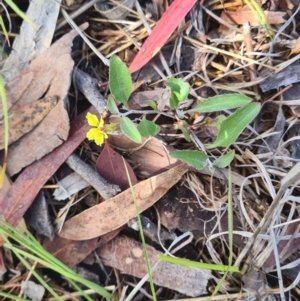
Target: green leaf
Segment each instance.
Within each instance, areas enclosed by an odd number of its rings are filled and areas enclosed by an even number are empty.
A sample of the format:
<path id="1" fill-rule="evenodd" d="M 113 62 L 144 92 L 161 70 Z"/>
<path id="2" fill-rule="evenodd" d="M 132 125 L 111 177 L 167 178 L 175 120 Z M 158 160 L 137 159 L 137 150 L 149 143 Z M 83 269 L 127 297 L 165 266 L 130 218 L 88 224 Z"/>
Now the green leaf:
<path id="1" fill-rule="evenodd" d="M 179 103 L 177 99 L 172 92 L 171 94 L 170 101 L 169 99 L 170 108 L 175 109 L 177 108 Z"/>
<path id="2" fill-rule="evenodd" d="M 193 167 L 200 170 L 201 169 L 206 165 L 208 157 L 204 152 L 198 151 L 186 150 L 182 150 L 184 151 L 175 151 L 170 155 L 174 158 L 180 159 L 188 164 Z"/>
<path id="3" fill-rule="evenodd" d="M 178 124 L 179 124 L 179 128 L 182 132 L 185 138 L 188 142 L 191 142 L 190 133 L 189 135 L 188 127 L 189 127 L 188 123 L 184 120 L 180 120 Z"/>
<path id="4" fill-rule="evenodd" d="M 176 95 L 177 100 L 180 102 L 185 101 L 189 93 L 189 84 L 181 79 L 179 78 L 170 78 L 167 82 L 167 84 L 170 88 L 172 93 Z"/>
<path id="5" fill-rule="evenodd" d="M 110 60 L 109 77 L 109 84 L 111 93 L 113 94 L 116 100 L 124 104 L 126 104 L 132 92 L 132 81 L 131 76 L 127 67 L 116 55 L 112 56 Z"/>
<path id="6" fill-rule="evenodd" d="M 118 114 L 119 112 L 119 110 L 113 97 L 109 96 L 108 98 L 107 107 L 109 111 L 113 114 Z"/>
<path id="7" fill-rule="evenodd" d="M 171 89 L 170 107 L 174 109 L 178 106 L 178 103 L 183 101 L 186 100 L 187 97 L 189 93 L 189 84 L 181 79 L 175 78 L 171 78 L 166 82 L 167 86 Z"/>
<path id="8" fill-rule="evenodd" d="M 158 111 L 157 105 L 155 101 L 151 100 L 147 100 L 149 101 L 146 101 L 147 105 L 150 107 L 154 110 Z"/>
<path id="9" fill-rule="evenodd" d="M 234 143 L 235 141 L 247 125 L 250 124 L 260 111 L 260 105 L 257 103 L 251 103 L 239 109 L 234 113 L 228 117 L 221 123 L 220 130 L 216 139 L 214 143 L 206 147 L 209 149 L 219 147 L 227 147 Z"/>
<path id="10" fill-rule="evenodd" d="M 225 95 L 220 95 L 208 98 L 202 102 L 194 108 L 186 111 L 186 113 L 197 112 L 213 112 L 227 109 L 231 109 L 243 106 L 251 102 L 251 100 L 249 97 L 239 94 L 223 94 Z"/>
<path id="11" fill-rule="evenodd" d="M 224 168 L 228 166 L 231 162 L 233 160 L 235 153 L 234 151 L 231 151 L 226 154 L 220 157 L 213 162 L 213 166 L 219 167 L 220 168 Z"/>
<path id="12" fill-rule="evenodd" d="M 139 143 L 142 141 L 142 138 L 134 123 L 127 117 L 123 117 L 121 122 L 120 124 L 120 128 L 123 133 L 134 142 Z"/>
<path id="13" fill-rule="evenodd" d="M 144 117 L 138 125 L 137 128 L 140 133 L 143 137 L 155 136 L 160 130 L 160 127 L 153 122 L 148 120 Z"/>
<path id="14" fill-rule="evenodd" d="M 226 118 L 226 116 L 221 114 L 222 115 L 218 115 L 216 118 L 216 121 L 214 122 L 208 123 L 207 125 L 212 127 L 216 127 L 219 131 L 220 129 L 220 127 L 222 123 Z"/>

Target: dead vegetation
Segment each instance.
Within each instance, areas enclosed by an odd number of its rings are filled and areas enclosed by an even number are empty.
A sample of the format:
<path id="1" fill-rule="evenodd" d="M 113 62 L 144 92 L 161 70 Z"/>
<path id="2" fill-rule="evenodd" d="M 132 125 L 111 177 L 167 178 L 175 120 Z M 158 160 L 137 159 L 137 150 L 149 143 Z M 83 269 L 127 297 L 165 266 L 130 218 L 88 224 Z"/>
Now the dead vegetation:
<path id="1" fill-rule="evenodd" d="M 175 240 L 177 249 L 171 251 L 175 256 L 212 264 L 227 265 L 229 256 L 228 213 L 228 186 L 232 185 L 233 217 L 233 265 L 238 266 L 241 272 L 228 274 L 219 291 L 211 300 L 298 300 L 300 294 L 299 243 L 300 239 L 299 184 L 299 123 L 299 16 L 299 1 L 254 1 L 265 13 L 266 24 L 262 24 L 246 4 L 239 0 L 209 1 L 176 1 L 182 5 L 192 5 L 186 16 L 170 34 L 167 43 L 163 42 L 162 33 L 149 48 L 142 44 L 170 6 L 171 1 L 163 0 L 143 1 L 114 1 L 94 7 L 95 1 L 65 1 L 63 9 L 55 0 L 38 12 L 31 1 L 28 16 L 40 16 L 33 31 L 24 22 L 19 32 L 16 26 L 9 36 L 13 46 L 2 64 L 2 74 L 5 79 L 9 112 L 15 116 L 11 124 L 7 163 L 7 175 L 0 193 L 0 215 L 14 227 L 25 217 L 26 223 L 49 253 L 95 282 L 111 286 L 118 300 L 152 299 L 148 283 L 139 281 L 147 274 L 135 219 L 136 214 L 122 157 L 125 158 L 143 221 L 151 267 L 156 264 L 158 254 L 163 254 Z M 186 141 L 179 120 L 168 106 L 169 93 L 164 82 L 171 76 L 183 78 L 191 87 L 188 99 L 181 106 L 188 108 L 194 107 L 207 97 L 229 93 L 245 94 L 261 104 L 260 113 L 230 148 L 236 152 L 230 165 L 232 184 L 228 181 L 228 168 L 215 169 L 213 176 L 209 167 L 197 171 L 169 155 L 176 149 L 196 149 L 195 143 Z M 156 137 L 143 139 L 142 143 L 135 143 L 121 133 L 110 135 L 103 148 L 85 140 L 89 127 L 85 119 L 86 111 L 96 114 L 104 112 L 108 95 L 108 60 L 115 53 L 130 67 L 135 90 L 129 101 L 129 108 L 135 112 L 133 120 L 142 117 L 137 111 L 150 109 L 148 100 L 155 100 L 162 114 L 146 115 L 162 128 Z M 157 298 L 163 300 L 194 298 L 207 301 L 224 272 L 188 268 L 163 262 L 159 264 L 153 275 Z M 29 280 L 28 271 L 3 246 L 0 256 L 1 291 L 19 295 L 21 280 Z M 212 125 L 220 114 L 229 115 L 230 111 L 203 114 L 195 113 L 184 116 L 190 130 L 204 146 L 215 139 L 218 129 Z M 61 297 L 82 299 L 57 276 L 36 267 Z M 133 60 L 142 46 L 144 55 L 158 54 L 143 67 Z M 218 157 L 227 150 L 221 148 L 206 150 L 210 157 Z M 159 28 L 166 32 L 169 23 L 178 21 L 178 15 Z M 4 149 L 4 129 L 0 129 L 0 146 Z M 117 122 L 117 117 L 106 114 L 106 122 Z M 79 27 L 70 31 L 71 20 Z M 11 15 L 13 24 L 18 24 L 18 17 Z M 84 34 L 89 43 L 75 36 Z M 90 293 L 94 301 L 101 297 Z M 59 231 L 54 234 L 53 223 Z M 4 115 L 1 105 L 0 118 Z M 53 300 L 45 295 L 45 300 Z"/>

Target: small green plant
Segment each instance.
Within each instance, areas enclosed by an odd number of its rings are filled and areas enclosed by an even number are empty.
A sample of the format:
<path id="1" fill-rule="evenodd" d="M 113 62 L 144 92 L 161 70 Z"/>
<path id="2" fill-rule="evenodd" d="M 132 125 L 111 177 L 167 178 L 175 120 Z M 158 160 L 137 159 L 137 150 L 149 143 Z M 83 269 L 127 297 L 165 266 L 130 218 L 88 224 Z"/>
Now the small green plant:
<path id="1" fill-rule="evenodd" d="M 171 109 L 175 110 L 179 120 L 177 124 L 187 141 L 194 141 L 197 146 L 202 145 L 202 151 L 188 150 L 176 151 L 171 154 L 173 157 L 181 160 L 198 169 L 203 169 L 207 164 L 212 169 L 216 167 L 222 168 L 228 166 L 234 158 L 234 152 L 230 151 L 211 162 L 205 150 L 220 147 L 227 148 L 234 143 L 243 130 L 252 122 L 259 112 L 261 106 L 257 103 L 253 103 L 250 98 L 239 94 L 228 94 L 215 96 L 205 100 L 195 107 L 184 111 L 179 109 L 181 103 L 187 99 L 189 92 L 189 84 L 181 79 L 171 78 L 166 83 L 170 90 L 171 94 L 169 101 L 169 105 Z M 113 56 L 110 61 L 109 85 L 112 95 L 108 100 L 108 108 L 112 114 L 117 114 L 122 117 L 120 128 L 125 135 L 135 142 L 140 143 L 143 137 L 155 136 L 160 130 L 159 126 L 143 117 L 137 126 L 126 115 L 138 112 L 129 110 L 127 104 L 132 91 L 132 83 L 131 76 L 126 66 L 117 56 Z M 196 136 L 192 139 L 189 125 L 184 119 L 186 114 L 197 113 L 205 113 L 236 109 L 230 116 L 219 115 L 216 122 L 209 125 L 214 126 L 218 129 L 218 134 L 216 139 L 213 143 L 203 146 Z M 157 110 L 157 105 L 153 101 L 148 103 L 154 111 L 137 111 L 142 114 L 159 113 L 164 113 Z M 120 113 L 116 101 L 123 103 L 123 109 L 128 111 L 124 113 Z"/>

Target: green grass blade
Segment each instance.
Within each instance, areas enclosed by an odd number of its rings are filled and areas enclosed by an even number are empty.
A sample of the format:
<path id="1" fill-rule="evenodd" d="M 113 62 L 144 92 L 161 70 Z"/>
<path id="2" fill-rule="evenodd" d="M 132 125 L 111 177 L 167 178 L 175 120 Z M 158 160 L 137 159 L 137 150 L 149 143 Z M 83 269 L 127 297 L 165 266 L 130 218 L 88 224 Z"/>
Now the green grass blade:
<path id="1" fill-rule="evenodd" d="M 124 159 L 123 159 L 127 177 L 129 183 L 133 201 L 134 201 L 135 208 L 136 210 L 139 228 L 140 236 L 142 241 L 143 251 L 145 259 L 148 276 L 153 299 L 155 301 L 157 301 L 154 285 L 153 280 L 149 258 L 147 251 L 146 246 L 141 220 L 137 203 L 135 195 L 128 170 Z"/>
<path id="2" fill-rule="evenodd" d="M 197 268 L 211 270 L 218 271 L 222 271 L 239 272 L 239 270 L 237 267 L 233 266 L 220 265 L 203 263 L 202 262 L 198 262 L 185 259 L 177 258 L 172 257 L 163 255 L 158 255 L 158 258 L 163 261 L 180 265 Z"/>
<path id="3" fill-rule="evenodd" d="M 26 301 L 33 301 L 31 300 L 19 297 L 18 296 L 7 293 L 1 292 L 0 290 L 0 296 L 7 298 L 7 300 L 11 300 Z M 2 300 L 4 300 L 3 298 Z"/>
<path id="4" fill-rule="evenodd" d="M 254 0 L 244 0 L 247 5 L 255 16 L 258 21 L 262 27 L 264 27 L 268 36 L 271 38 L 273 38 L 273 34 L 264 11 L 258 3 Z"/>
<path id="5" fill-rule="evenodd" d="M 5 175 L 7 163 L 8 151 L 9 130 L 8 112 L 7 101 L 6 97 L 4 81 L 3 82 L 2 74 L 0 74 L 0 94 L 2 102 L 3 113 L 4 125 L 4 131 L 5 135 L 4 140 L 4 159 L 3 166 L 1 170 L 0 177 L 0 190 L 2 187 Z"/>
<path id="6" fill-rule="evenodd" d="M 232 195 L 232 181 L 231 170 L 229 166 L 228 171 L 228 230 L 229 246 L 229 250 L 228 267 L 232 267 L 233 251 L 233 224 Z M 228 268 L 228 270 L 226 270 L 223 276 L 218 283 L 215 288 L 212 294 L 207 300 L 208 301 L 214 296 L 215 296 L 220 289 L 227 276 L 227 274 L 230 272 Z"/>
<path id="7" fill-rule="evenodd" d="M 5 242 L 4 246 L 10 249 L 15 255 L 23 264 L 34 276 L 47 291 L 54 297 L 58 300 L 61 301 L 63 301 L 55 291 L 44 281 L 42 277 L 39 276 L 39 275 L 31 266 L 18 251 L 19 251 L 18 248 L 14 247 L 7 238 L 4 238 L 6 242 Z"/>
<path id="8" fill-rule="evenodd" d="M 3 31 L 3 33 L 8 44 L 10 47 L 10 43 L 7 31 L 4 23 L 3 20 L 2 16 L 0 16 L 0 25 Z M 3 52 L 4 54 L 4 50 L 3 48 Z"/>
<path id="9" fill-rule="evenodd" d="M 11 0 L 5 0 L 5 1 L 10 8 L 18 15 L 24 20 L 28 23 L 33 27 L 35 26 L 35 25 L 25 13 L 21 11 L 15 3 Z"/>
<path id="10" fill-rule="evenodd" d="M 17 248 L 15 251 L 22 256 L 29 258 L 50 269 L 60 274 L 66 278 L 73 286 L 78 287 L 74 282 L 80 283 L 84 285 L 88 288 L 93 289 L 97 293 L 111 300 L 113 296 L 102 287 L 95 283 L 85 279 L 76 274 L 73 270 L 69 268 L 52 255 L 43 249 L 43 248 L 35 238 L 26 230 L 25 231 L 28 236 L 26 236 L 18 230 L 2 220 L 0 222 L 5 226 L 0 226 L 0 233 L 3 237 L 8 236 L 22 246 L 22 249 Z M 9 241 L 6 239 L 5 247 L 12 248 L 12 244 L 8 243 Z M 79 289 L 82 293 L 88 300 L 92 301 L 89 296 Z M 30 253 L 24 250 L 30 250 L 33 254 Z"/>

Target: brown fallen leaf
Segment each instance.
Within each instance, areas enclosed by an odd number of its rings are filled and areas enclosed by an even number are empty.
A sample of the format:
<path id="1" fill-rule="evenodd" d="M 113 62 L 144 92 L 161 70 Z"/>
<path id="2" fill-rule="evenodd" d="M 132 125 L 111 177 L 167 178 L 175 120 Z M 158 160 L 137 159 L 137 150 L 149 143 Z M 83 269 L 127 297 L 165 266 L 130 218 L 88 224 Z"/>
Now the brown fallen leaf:
<path id="1" fill-rule="evenodd" d="M 136 216 L 136 212 L 130 188 L 112 198 L 81 213 L 70 219 L 65 223 L 63 228 L 59 235 L 64 238 L 74 240 L 84 240 L 103 235 L 116 229 L 127 223 L 130 219 Z M 182 176 L 188 169 L 185 164 L 181 164 L 163 173 L 141 182 L 133 186 L 138 208 L 140 213 L 152 206 L 157 201 L 175 184 L 180 180 Z"/>
<path id="2" fill-rule="evenodd" d="M 295 54 L 298 54 L 300 51 L 300 38 L 298 38 L 295 43 L 295 44 L 291 50 L 291 51 L 288 56 L 289 57 Z"/>
<path id="3" fill-rule="evenodd" d="M 180 161 L 170 156 L 170 150 L 169 146 L 165 145 L 162 141 L 154 137 L 146 142 L 143 147 L 129 153 L 128 155 L 131 161 L 137 166 L 136 170 L 140 173 L 141 176 L 146 177 L 152 176 L 158 174 L 162 172 L 166 169 L 174 166 L 180 164 Z"/>
<path id="4" fill-rule="evenodd" d="M 165 262 L 160 262 L 153 273 L 153 280 L 155 284 L 172 289 L 186 295 L 194 297 L 197 296 L 207 294 L 207 287 L 208 281 L 212 276 L 211 271 L 182 266 Z M 131 275 L 142 279 L 147 273 L 145 261 L 143 254 L 142 244 L 124 236 L 118 236 L 108 243 L 104 245 L 97 250 L 103 264 L 113 267 L 119 270 L 123 273 Z M 163 254 L 150 246 L 146 246 L 148 256 L 151 268 L 158 261 L 157 256 Z"/>
<path id="5" fill-rule="evenodd" d="M 125 162 L 130 178 L 132 185 L 136 184 L 138 181 L 131 166 L 126 162 L 121 155 L 113 150 L 106 141 L 104 148 L 100 154 L 96 162 L 96 169 L 99 174 L 100 175 L 111 184 L 118 184 L 122 191 L 129 188 L 129 184 L 125 167 L 123 162 Z"/>
<path id="6" fill-rule="evenodd" d="M 16 106 L 12 106 L 8 113 L 9 117 L 9 144 L 10 144 L 16 141 L 25 134 L 32 130 L 49 112 L 56 104 L 59 98 L 55 96 L 49 96 L 44 98 L 20 107 Z M 2 120 L 0 123 L 0 150 L 4 148 L 4 125 Z"/>
<path id="7" fill-rule="evenodd" d="M 52 241 L 48 238 L 44 240 L 43 244 L 43 248 L 54 256 L 69 267 L 73 267 L 81 262 L 91 253 L 100 246 L 104 245 L 118 235 L 121 229 L 118 229 L 105 235 L 100 238 L 98 237 L 91 240 L 78 241 L 70 240 L 65 239 L 56 235 Z"/>
<path id="8" fill-rule="evenodd" d="M 64 103 L 71 81 L 71 73 L 74 63 L 70 55 L 72 43 L 77 34 L 76 30 L 72 30 L 56 42 L 41 55 L 32 61 L 31 64 L 22 71 L 12 80 L 6 85 L 7 97 L 11 106 L 16 105 L 20 107 L 28 104 L 44 95 L 47 97 L 56 95 L 59 100 L 57 104 L 45 118 L 35 128 L 9 147 L 8 163 L 7 170 L 10 175 L 16 174 L 24 167 L 49 153 L 67 139 L 69 130 L 69 118 Z M 89 25 L 86 23 L 81 26 L 83 30 Z"/>
<path id="9" fill-rule="evenodd" d="M 222 11 L 221 18 L 226 22 L 230 24 L 237 24 L 241 25 L 247 22 L 249 22 L 251 26 L 260 26 L 260 24 L 257 18 L 253 13 L 248 7 L 247 5 L 236 11 Z M 283 18 L 286 14 L 285 12 L 277 11 L 264 11 L 265 14 L 267 19 L 268 24 L 272 25 L 273 24 L 280 24 L 285 23 L 286 20 Z"/>
<path id="10" fill-rule="evenodd" d="M 133 93 L 130 97 L 129 102 L 128 100 L 128 105 L 131 109 L 138 110 L 147 107 L 149 107 L 149 103 L 148 105 L 149 100 L 155 101 L 157 104 L 158 109 L 162 111 L 164 109 L 165 105 L 168 105 L 171 94 L 170 89 L 166 88 L 156 88 L 156 89 L 149 91 L 141 91 Z"/>

